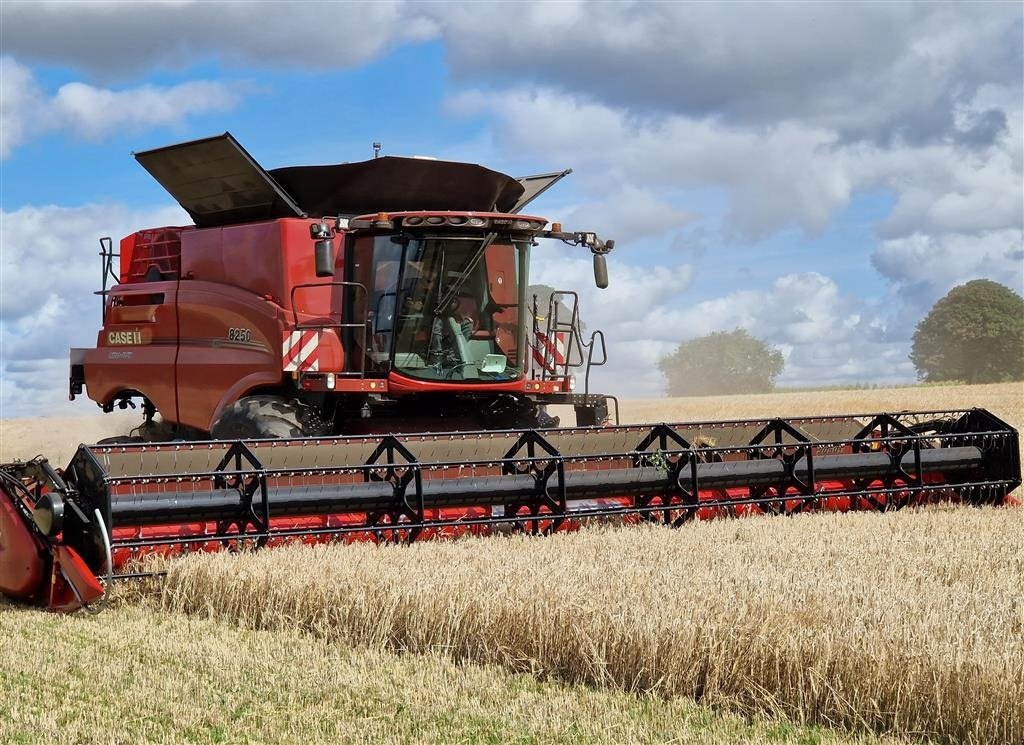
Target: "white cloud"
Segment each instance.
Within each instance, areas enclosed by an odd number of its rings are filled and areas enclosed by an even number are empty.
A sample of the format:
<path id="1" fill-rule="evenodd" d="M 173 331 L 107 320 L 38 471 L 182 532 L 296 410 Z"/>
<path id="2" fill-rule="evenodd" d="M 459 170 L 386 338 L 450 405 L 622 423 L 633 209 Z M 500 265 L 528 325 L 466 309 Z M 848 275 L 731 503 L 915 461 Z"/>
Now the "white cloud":
<path id="1" fill-rule="evenodd" d="M 59 89 L 52 102 L 53 113 L 68 129 L 85 138 L 98 139 L 118 129 L 141 129 L 158 126 L 179 125 L 191 114 L 229 110 L 238 104 L 240 97 L 237 87 L 230 88 L 225 84 L 207 81 L 192 81 L 164 88 L 148 85 L 121 91 L 99 88 L 80 82 L 66 84 Z"/>
<path id="2" fill-rule="evenodd" d="M 885 304 L 844 295 L 835 279 L 816 272 L 780 275 L 766 290 L 738 290 L 714 299 L 687 305 L 686 298 L 694 273 L 690 265 L 647 268 L 616 261 L 609 263 L 610 285 L 607 291 L 595 290 L 588 281 L 589 262 L 583 258 L 561 256 L 537 259 L 536 279 L 557 288 L 569 283 L 581 291 L 581 312 L 589 331 L 603 330 L 608 344 L 608 366 L 593 369 L 590 390 L 633 398 L 664 396 L 666 383 L 656 364 L 681 343 L 716 332 L 729 332 L 740 326 L 784 352 L 785 369 L 778 383 L 789 386 L 865 383 L 907 383 L 914 380 L 913 366 L 907 358 L 907 343 L 904 334 L 890 334 Z"/>
<path id="3" fill-rule="evenodd" d="M 225 111 L 235 107 L 241 101 L 241 88 L 237 85 L 206 81 L 192 81 L 170 86 L 145 85 L 121 90 L 106 89 L 80 82 L 66 83 L 50 98 L 43 92 L 29 69 L 10 57 L 2 57 L 0 61 L 0 158 L 7 158 L 14 148 L 31 138 L 53 131 L 64 131 L 81 138 L 99 139 L 118 130 L 136 131 L 159 126 L 180 126 L 190 116 L 203 113 Z"/>
<path id="4" fill-rule="evenodd" d="M 774 343 L 789 345 L 793 347 L 839 341 L 845 326 L 839 310 L 840 298 L 839 288 L 832 279 L 816 272 L 779 276 L 769 290 L 738 290 L 721 297 L 699 303 L 685 309 L 668 310 L 664 315 L 665 326 L 681 341 L 719 331 L 726 331 L 741 327 Z"/>
<path id="5" fill-rule="evenodd" d="M 278 68 L 344 69 L 367 61 L 402 43 L 441 39 L 455 80 L 568 89 L 641 111 L 671 112 L 698 118 L 716 116 L 729 123 L 756 125 L 791 120 L 841 133 L 844 140 L 868 139 L 883 143 L 895 136 L 916 141 L 940 138 L 954 129 L 953 108 L 991 82 L 1020 87 L 1021 8 L 1013 3 L 762 3 L 745 5 L 740 13 L 730 4 L 616 2 L 431 3 L 378 0 L 374 2 L 318 3 L 261 2 L 258 7 L 228 2 L 178 2 L 2 3 L 7 52 L 23 58 L 85 68 L 97 74 L 123 78 L 154 67 L 181 69 L 199 60 Z"/>
<path id="6" fill-rule="evenodd" d="M 488 24 L 473 12 L 432 12 L 448 45 L 452 68 L 460 79 L 507 85 L 512 81 L 585 93 L 604 101 L 636 110 L 721 118 L 724 122 L 754 125 L 790 120 L 839 132 L 844 139 L 868 139 L 885 142 L 895 135 L 916 141 L 940 137 L 951 128 L 953 104 L 971 96 L 983 83 L 1020 83 L 1021 9 L 1010 4 L 818 3 L 761 3 L 744 5 L 741 13 L 730 4 L 694 3 L 586 3 L 487 5 Z"/>
<path id="7" fill-rule="evenodd" d="M 627 235 L 632 242 L 644 237 L 661 235 L 668 231 L 678 229 L 695 220 L 697 216 L 679 208 L 662 198 L 653 190 L 624 183 L 603 198 L 586 203 L 569 212 L 565 219 L 565 225 L 578 225 L 597 232 L 604 236 Z"/>
<path id="8" fill-rule="evenodd" d="M 580 313 L 589 334 L 599 329 L 605 333 L 609 360 L 607 367 L 595 369 L 591 378 L 592 391 L 619 393 L 635 396 L 660 394 L 665 386 L 656 365 L 657 360 L 672 349 L 677 341 L 672 341 L 673 329 L 667 326 L 664 313 L 692 283 L 694 271 L 690 264 L 647 267 L 625 262 L 612 253 L 608 259 L 610 282 L 608 289 L 596 289 L 592 277 L 592 260 L 585 248 L 560 250 L 546 242 L 533 253 L 531 264 L 531 282 L 576 290 L 580 298 Z"/>
<path id="9" fill-rule="evenodd" d="M 872 263 L 879 272 L 894 284 L 898 291 L 909 295 L 917 307 L 926 309 L 954 286 L 976 278 L 988 278 L 1009 286 L 1019 293 L 1024 293 L 1024 233 L 1018 227 L 984 232 L 977 235 L 954 234 L 935 236 L 917 233 L 902 238 L 885 240 L 871 256 Z"/>
<path id="10" fill-rule="evenodd" d="M 67 349 L 72 346 L 93 346 L 100 326 L 100 301 L 93 293 L 101 284 L 98 238 L 111 235 L 116 245 L 120 238 L 144 227 L 191 224 L 186 214 L 178 207 L 131 209 L 117 205 L 90 205 L 74 208 L 52 206 L 26 207 L 10 212 L 0 210 L 0 353 L 2 417 L 24 416 L 67 409 Z"/>
<path id="11" fill-rule="evenodd" d="M 825 229 L 834 210 L 848 201 L 852 183 L 835 146 L 836 135 L 827 131 L 788 123 L 749 130 L 723 124 L 712 118 L 694 119 L 684 116 L 640 117 L 628 111 L 553 90 L 530 91 L 518 89 L 489 97 L 471 93 L 458 96 L 454 106 L 465 113 L 479 106 L 496 117 L 499 143 L 509 152 L 527 151 L 555 160 L 572 162 L 594 193 L 607 194 L 608 184 L 645 189 L 671 187 L 684 188 L 718 186 L 728 190 L 732 203 L 731 221 L 743 234 L 758 235 L 778 230 L 794 222 L 811 234 Z"/>
<path id="12" fill-rule="evenodd" d="M 80 3 L 50 2 L 0 3 L 6 50 L 15 56 L 83 68 L 97 75 L 120 80 L 157 67 L 183 69 L 199 61 L 217 59 L 229 65 L 288 68 L 339 69 L 361 64 L 401 41 L 429 39 L 437 35 L 436 23 L 423 12 L 406 12 L 403 2 L 376 0 L 369 2 L 323 3 L 262 2 L 256 5 L 233 2 L 111 2 Z"/>
<path id="13" fill-rule="evenodd" d="M 45 108 L 44 97 L 30 71 L 7 56 L 0 56 L 0 159 L 6 158 L 13 149 L 23 143 L 31 134 L 28 129 L 37 131 L 44 119 L 40 116 Z"/>
<path id="14" fill-rule="evenodd" d="M 869 382 L 911 382 L 914 378 L 913 368 L 907 357 L 907 342 L 903 333 L 890 338 L 885 306 L 858 298 L 844 296 L 834 279 L 816 272 L 780 276 L 767 290 L 739 290 L 681 311 L 669 312 L 665 319 L 670 328 L 687 330 L 683 340 L 718 331 L 727 331 L 741 327 L 782 350 L 786 359 L 786 367 L 778 382 L 782 385 L 821 385 Z"/>
<path id="15" fill-rule="evenodd" d="M 894 145 L 888 148 L 869 147 L 851 148 L 844 152 L 851 179 L 862 188 L 886 188 L 898 196 L 893 212 L 880 225 L 880 234 L 888 239 L 920 233 L 936 235 L 951 233 L 973 234 L 1024 225 L 1024 180 L 1021 173 L 1024 160 L 1024 93 L 990 85 L 971 101 L 959 107 L 957 115 L 963 128 L 969 130 L 995 110 L 1006 124 L 985 146 L 965 146 L 955 137 L 923 146 Z"/>
<path id="16" fill-rule="evenodd" d="M 1011 114 L 1006 129 L 985 147 L 963 147 L 954 140 L 920 145 L 898 144 L 886 147 L 868 143 L 843 143 L 835 133 L 788 123 L 755 129 L 726 126 L 714 119 L 695 120 L 684 116 L 639 117 L 629 111 L 551 91 L 513 91 L 489 99 L 478 92 L 461 95 L 455 103 L 464 113 L 481 108 L 497 118 L 498 143 L 507 152 L 528 151 L 574 163 L 594 201 L 579 213 L 588 219 L 616 220 L 617 235 L 623 244 L 646 222 L 654 228 L 637 234 L 664 234 L 681 224 L 682 210 L 664 195 L 675 189 L 719 187 L 731 202 L 726 224 L 748 238 L 760 238 L 794 223 L 811 236 L 823 230 L 858 191 L 889 191 L 895 196 L 895 207 L 878 227 L 884 241 L 873 261 L 884 277 L 900 285 L 924 282 L 933 288 L 928 294 L 907 296 L 920 311 L 959 280 L 981 275 L 1009 283 L 1020 274 L 1023 245 L 1020 232 L 1024 218 L 1024 178 L 1022 174 L 1022 105 L 1018 95 L 991 86 L 961 112 L 969 119 L 1000 99 Z M 625 220 L 631 202 L 643 205 L 647 217 L 630 226 Z M 902 261 L 912 246 L 920 246 L 913 261 Z M 614 196 L 608 197 L 608 184 L 615 184 Z M 618 211 L 614 204 L 621 198 L 625 206 Z"/>
<path id="17" fill-rule="evenodd" d="M 590 260 L 570 254 L 547 255 L 539 250 L 534 259 L 533 281 L 559 287 L 571 285 L 580 292 L 580 311 L 589 332 L 600 329 L 606 336 L 609 359 L 606 367 L 593 370 L 590 389 L 630 397 L 653 397 L 665 394 L 665 380 L 658 368 L 659 360 L 685 341 L 717 331 L 728 331 L 742 327 L 785 352 L 786 369 L 779 382 L 785 385 L 812 385 L 867 382 L 910 382 L 915 378 L 904 338 L 888 339 L 884 308 L 854 298 L 844 297 L 834 279 L 816 272 L 782 275 L 766 290 L 736 290 L 721 297 L 689 305 L 684 301 L 695 274 L 692 265 L 642 267 L 616 259 L 609 262 L 610 285 L 607 290 L 597 290 L 589 280 Z"/>

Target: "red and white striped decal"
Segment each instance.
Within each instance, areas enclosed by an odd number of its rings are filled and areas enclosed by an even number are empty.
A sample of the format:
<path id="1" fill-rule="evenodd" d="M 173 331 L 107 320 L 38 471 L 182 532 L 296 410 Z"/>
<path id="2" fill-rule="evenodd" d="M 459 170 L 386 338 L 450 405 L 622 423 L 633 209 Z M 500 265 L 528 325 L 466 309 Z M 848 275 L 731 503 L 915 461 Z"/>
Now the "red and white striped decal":
<path id="1" fill-rule="evenodd" d="M 319 333 L 314 330 L 296 330 L 285 334 L 282 349 L 283 371 L 297 371 L 301 372 L 318 371 L 319 367 L 318 347 L 319 343 Z"/>
<path id="2" fill-rule="evenodd" d="M 534 343 L 532 347 L 532 353 L 534 361 L 549 372 L 553 373 L 557 371 L 558 367 L 565 364 L 566 356 L 566 332 L 555 332 L 553 340 L 539 330 L 534 333 Z"/>

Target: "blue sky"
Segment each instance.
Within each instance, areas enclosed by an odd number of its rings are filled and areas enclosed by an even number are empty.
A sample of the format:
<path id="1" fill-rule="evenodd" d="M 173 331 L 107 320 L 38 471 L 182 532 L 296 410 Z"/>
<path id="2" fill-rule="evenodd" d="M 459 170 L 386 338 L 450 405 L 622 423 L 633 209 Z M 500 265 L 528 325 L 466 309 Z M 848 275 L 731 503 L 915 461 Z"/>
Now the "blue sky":
<path id="1" fill-rule="evenodd" d="M 361 160 L 372 156 L 371 141 L 382 141 L 385 153 L 470 160 L 516 175 L 572 167 L 575 174 L 532 205 L 529 211 L 617 239 L 608 291 L 592 288 L 588 255 L 543 243 L 534 253 L 534 280 L 581 291 L 588 326 L 606 329 L 612 358 L 596 382 L 618 395 L 655 396 L 664 391 L 656 360 L 689 338 L 742 326 L 781 348 L 788 359 L 782 385 L 912 381 L 915 375 L 907 357 L 913 327 L 935 300 L 958 283 L 984 276 L 1024 291 L 1022 220 L 1022 10 L 1018 3 L 957 4 L 415 3 L 23 3 L 3 2 L 0 83 L 0 365 L 0 416 L 80 410 L 65 403 L 67 347 L 93 344 L 98 323 L 96 239 L 186 218 L 129 153 L 230 130 L 265 167 Z"/>

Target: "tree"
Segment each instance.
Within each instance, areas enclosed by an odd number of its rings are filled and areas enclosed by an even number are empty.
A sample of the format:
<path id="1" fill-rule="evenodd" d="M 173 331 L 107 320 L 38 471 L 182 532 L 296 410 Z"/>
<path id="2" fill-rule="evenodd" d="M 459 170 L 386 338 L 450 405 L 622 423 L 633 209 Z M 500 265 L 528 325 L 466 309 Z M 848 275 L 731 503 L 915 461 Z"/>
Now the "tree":
<path id="1" fill-rule="evenodd" d="M 953 288 L 946 296 L 937 301 L 925 318 L 917 325 L 910 355 L 919 379 L 927 381 L 962 381 L 970 383 L 997 382 L 1024 379 L 1024 299 L 1011 289 L 993 281 L 980 279 Z"/>
<path id="2" fill-rule="evenodd" d="M 760 393 L 772 390 L 775 380 L 784 368 L 784 358 L 781 352 L 751 335 L 745 329 L 739 328 L 731 332 L 716 332 L 681 344 L 673 353 L 662 358 L 658 366 L 667 379 L 669 395 L 676 396 L 729 394 L 734 393 Z"/>

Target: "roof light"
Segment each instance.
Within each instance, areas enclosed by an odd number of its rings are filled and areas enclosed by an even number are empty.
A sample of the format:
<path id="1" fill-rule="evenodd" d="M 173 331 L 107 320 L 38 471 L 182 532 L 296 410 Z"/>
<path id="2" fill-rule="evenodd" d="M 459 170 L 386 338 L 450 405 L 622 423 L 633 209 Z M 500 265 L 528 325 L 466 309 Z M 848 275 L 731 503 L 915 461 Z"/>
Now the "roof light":
<path id="1" fill-rule="evenodd" d="M 469 225 L 476 227 L 480 227 L 485 226 L 487 222 L 484 218 L 478 217 L 470 217 L 468 221 Z"/>
<path id="2" fill-rule="evenodd" d="M 419 225 L 423 222 L 423 218 L 419 216 L 411 216 L 407 217 L 403 220 L 403 224 L 408 225 Z"/>

